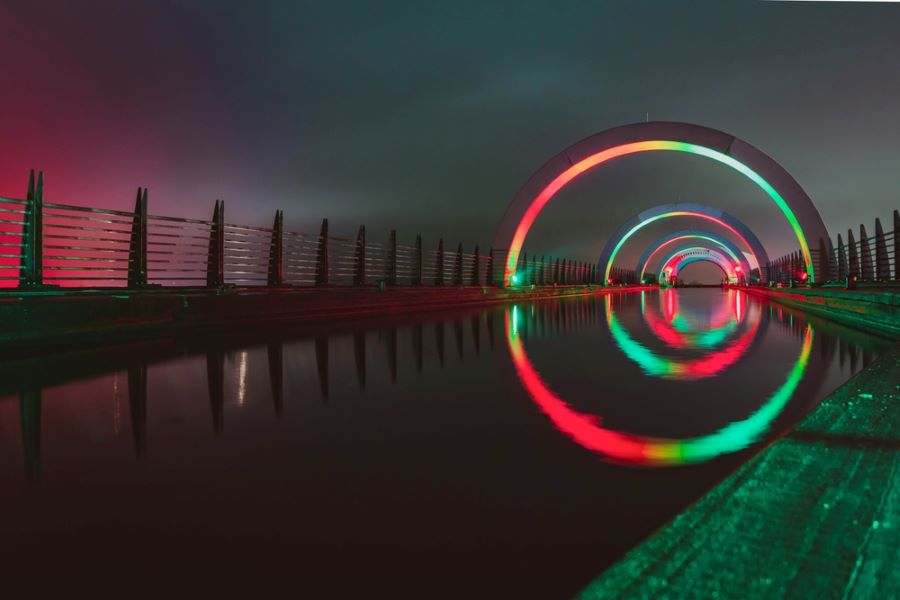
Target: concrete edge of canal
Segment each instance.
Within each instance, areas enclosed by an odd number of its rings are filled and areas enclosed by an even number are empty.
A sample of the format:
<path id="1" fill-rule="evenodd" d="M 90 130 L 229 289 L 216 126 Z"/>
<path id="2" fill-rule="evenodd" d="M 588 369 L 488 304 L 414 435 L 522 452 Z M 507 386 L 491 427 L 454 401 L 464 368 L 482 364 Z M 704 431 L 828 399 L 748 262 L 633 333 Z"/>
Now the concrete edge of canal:
<path id="1" fill-rule="evenodd" d="M 755 296 L 765 298 L 795 309 L 860 329 L 888 339 L 900 340 L 900 290 L 851 290 L 820 288 L 787 288 L 745 287 L 741 289 Z"/>
<path id="2" fill-rule="evenodd" d="M 722 598 L 827 597 L 864 598 L 900 597 L 900 442 L 900 342 L 826 398 L 792 430 L 774 442 L 588 585 L 579 596 L 581 600 L 618 597 L 641 598 L 717 597 Z"/>

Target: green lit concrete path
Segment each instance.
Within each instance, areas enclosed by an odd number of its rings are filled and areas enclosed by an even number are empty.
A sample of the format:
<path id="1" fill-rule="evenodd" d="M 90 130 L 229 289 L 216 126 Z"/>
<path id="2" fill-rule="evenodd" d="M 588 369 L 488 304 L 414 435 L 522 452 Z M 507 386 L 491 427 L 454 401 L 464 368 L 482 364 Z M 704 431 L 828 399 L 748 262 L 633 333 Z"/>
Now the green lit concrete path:
<path id="1" fill-rule="evenodd" d="M 900 343 L 882 355 L 874 364 L 838 389 L 786 436 L 775 442 L 594 581 L 580 594 L 582 599 L 623 598 L 900 598 Z"/>

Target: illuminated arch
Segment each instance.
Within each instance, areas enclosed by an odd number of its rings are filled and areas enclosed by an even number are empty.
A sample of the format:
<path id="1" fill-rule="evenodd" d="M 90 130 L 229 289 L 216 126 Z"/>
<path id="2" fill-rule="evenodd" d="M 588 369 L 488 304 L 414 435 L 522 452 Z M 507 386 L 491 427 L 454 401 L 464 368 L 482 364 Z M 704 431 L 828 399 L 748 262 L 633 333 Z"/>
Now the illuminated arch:
<path id="1" fill-rule="evenodd" d="M 661 263 L 659 270 L 659 278 L 664 274 L 668 277 L 677 277 L 683 267 L 696 262 L 708 262 L 718 266 L 732 284 L 737 280 L 734 263 L 724 254 L 716 250 L 705 247 L 689 247 L 674 252 Z"/>
<path id="2" fill-rule="evenodd" d="M 746 419 L 732 422 L 710 434 L 686 439 L 662 438 L 633 434 L 604 427 L 601 417 L 577 411 L 550 389 L 530 361 L 514 324 L 518 307 L 514 306 L 505 315 L 506 336 L 510 353 L 518 378 L 532 399 L 550 419 L 556 428 L 585 449 L 598 453 L 613 461 L 646 466 L 673 466 L 703 462 L 724 454 L 742 450 L 761 438 L 785 407 L 802 380 L 810 358 L 813 340 L 813 329 L 807 324 L 799 356 L 788 372 L 785 381 Z"/>
<path id="3" fill-rule="evenodd" d="M 689 229 L 671 233 L 659 239 L 648 247 L 638 261 L 635 271 L 638 275 L 638 281 L 643 281 L 645 270 L 657 253 L 668 246 L 682 242 L 701 240 L 715 244 L 727 252 L 736 264 L 740 264 L 746 277 L 750 277 L 751 267 L 743 253 L 733 242 L 726 237 L 712 232 Z"/>
<path id="4" fill-rule="evenodd" d="M 781 211 L 789 223 L 797 239 L 810 281 L 816 280 L 808 240 L 830 242 L 824 222 L 807 194 L 788 172 L 770 157 L 742 140 L 721 131 L 688 123 L 664 122 L 645 122 L 616 127 L 590 136 L 565 149 L 545 163 L 526 183 L 509 204 L 498 229 L 493 245 L 494 251 L 505 252 L 503 284 L 507 286 L 515 270 L 527 234 L 537 217 L 549 201 L 572 180 L 589 170 L 618 157 L 649 151 L 679 151 L 706 157 L 721 163 L 741 173 L 764 191 Z"/>
<path id="5" fill-rule="evenodd" d="M 665 219 L 684 216 L 698 218 L 717 224 L 734 234 L 747 247 L 757 263 L 761 281 L 766 281 L 765 265 L 769 262 L 768 256 L 758 237 L 742 222 L 733 216 L 716 208 L 694 203 L 670 203 L 647 209 L 630 218 L 612 234 L 602 250 L 597 265 L 598 270 L 603 269 L 603 282 L 607 281 L 617 254 L 621 248 L 630 237 L 642 228 L 651 223 Z M 751 277 L 748 271 L 747 278 Z"/>

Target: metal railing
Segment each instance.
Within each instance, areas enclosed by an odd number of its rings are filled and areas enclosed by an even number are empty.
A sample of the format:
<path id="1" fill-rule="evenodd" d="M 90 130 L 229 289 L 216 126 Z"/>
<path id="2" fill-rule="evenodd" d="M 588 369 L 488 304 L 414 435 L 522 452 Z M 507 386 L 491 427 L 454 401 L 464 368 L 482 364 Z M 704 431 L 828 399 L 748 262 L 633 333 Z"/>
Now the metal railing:
<path id="1" fill-rule="evenodd" d="M 216 201 L 211 220 L 182 218 L 148 213 L 148 191 L 139 187 L 133 211 L 112 210 L 43 201 L 43 175 L 31 172 L 26 199 L 0 198 L 0 287 L 39 289 L 47 286 L 140 288 L 162 286 L 214 287 L 229 286 L 285 287 L 290 286 L 496 285 L 502 281 L 502 260 L 494 260 L 494 250 L 465 252 L 461 243 L 453 250 L 444 247 L 443 238 L 434 250 L 424 249 L 420 235 L 412 245 L 398 244 L 395 230 L 386 242 L 367 241 L 365 225 L 360 227 L 356 239 L 330 235 L 326 218 L 317 235 L 284 230 L 282 211 L 277 211 L 271 228 L 226 222 L 224 201 Z M 550 285 L 595 283 L 595 265 L 567 260 L 522 255 L 519 263 L 524 279 L 519 284 Z M 616 269 L 615 281 L 622 284 L 634 278 L 632 273 Z"/>
<path id="2" fill-rule="evenodd" d="M 857 283 L 892 284 L 900 283 L 900 212 L 893 210 L 893 229 L 886 234 L 879 218 L 875 220 L 874 235 L 868 235 L 865 225 L 859 225 L 859 239 L 855 240 L 853 229 L 848 229 L 846 244 L 842 235 L 838 234 L 836 244 L 820 239 L 817 247 L 811 249 L 810 253 L 818 284 L 836 284 L 852 287 Z M 804 261 L 799 250 L 772 261 L 767 266 L 770 284 L 791 284 L 805 281 Z"/>

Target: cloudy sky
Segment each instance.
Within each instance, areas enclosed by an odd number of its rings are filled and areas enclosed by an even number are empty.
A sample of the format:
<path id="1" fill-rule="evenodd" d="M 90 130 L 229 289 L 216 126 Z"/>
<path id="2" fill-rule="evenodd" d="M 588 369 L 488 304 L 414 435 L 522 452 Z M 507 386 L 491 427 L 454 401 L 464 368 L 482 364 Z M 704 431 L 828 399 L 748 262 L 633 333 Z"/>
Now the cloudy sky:
<path id="1" fill-rule="evenodd" d="M 337 230 L 352 234 L 359 223 L 367 223 L 370 238 L 385 237 L 392 226 L 404 242 L 415 235 L 488 245 L 509 199 L 546 159 L 577 140 L 609 127 L 646 119 L 690 121 L 727 131 L 764 150 L 789 170 L 813 198 L 832 233 L 889 216 L 900 199 L 900 5 L 871 3 L 614 1 L 548 2 L 249 2 L 0 0 L 0 195 L 23 196 L 28 167 L 46 171 L 47 199 L 128 209 L 137 185 L 150 186 L 151 212 L 208 217 L 215 198 L 225 198 L 229 221 L 265 224 L 282 207 L 289 227 L 312 230 L 327 215 Z M 773 256 L 794 248 L 784 219 L 762 192 L 727 169 L 695 157 L 666 153 L 625 158 L 592 173 L 558 196 L 537 222 L 525 250 L 595 260 L 607 235 L 629 216 L 655 204 L 684 200 L 720 206 L 752 226 Z M 648 238 L 692 225 L 681 221 L 647 231 Z M 640 254 L 640 238 L 624 256 Z"/>

